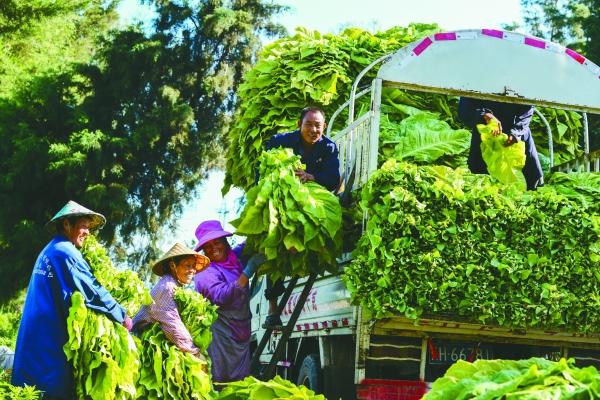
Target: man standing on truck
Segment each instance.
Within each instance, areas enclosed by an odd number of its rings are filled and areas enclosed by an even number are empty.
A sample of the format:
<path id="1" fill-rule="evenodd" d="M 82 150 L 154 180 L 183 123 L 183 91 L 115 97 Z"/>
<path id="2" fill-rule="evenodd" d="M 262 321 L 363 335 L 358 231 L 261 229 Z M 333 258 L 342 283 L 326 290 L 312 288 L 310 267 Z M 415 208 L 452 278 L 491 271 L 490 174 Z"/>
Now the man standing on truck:
<path id="1" fill-rule="evenodd" d="M 462 122 L 472 130 L 471 144 L 468 159 L 468 164 L 470 171 L 476 174 L 487 174 L 488 170 L 481 153 L 481 137 L 475 126 L 480 123 L 485 124 L 494 119 L 498 121 L 500 130 L 494 134 L 500 134 L 503 130 L 508 136 L 507 147 L 519 141 L 525 142 L 526 163 L 522 171 L 525 178 L 528 190 L 534 190 L 538 187 L 543 185 L 543 173 L 534 141 L 529 126 L 534 110 L 532 106 L 528 105 L 513 104 L 462 97 L 459 102 L 458 109 L 458 115 Z"/>
<path id="2" fill-rule="evenodd" d="M 327 126 L 325 114 L 323 110 L 317 107 L 306 107 L 301 111 L 297 130 L 291 132 L 274 135 L 267 143 L 265 149 L 268 150 L 279 147 L 290 148 L 297 155 L 301 157 L 302 163 L 306 165 L 306 170 L 298 169 L 295 174 L 302 182 L 313 181 L 320 184 L 334 193 L 339 188 L 340 182 L 338 151 L 336 144 L 323 134 Z M 273 283 L 267 276 L 267 287 L 264 294 L 269 303 L 269 313 L 263 325 L 264 329 L 281 329 L 282 323 L 277 310 L 277 298 L 286 290 L 281 279 Z"/>

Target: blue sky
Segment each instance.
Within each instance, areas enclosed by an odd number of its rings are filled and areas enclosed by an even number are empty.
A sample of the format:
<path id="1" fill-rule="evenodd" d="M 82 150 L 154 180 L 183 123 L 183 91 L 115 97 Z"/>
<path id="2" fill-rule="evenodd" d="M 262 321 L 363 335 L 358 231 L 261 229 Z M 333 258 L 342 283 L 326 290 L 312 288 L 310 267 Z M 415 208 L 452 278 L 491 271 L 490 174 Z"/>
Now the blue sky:
<path id="1" fill-rule="evenodd" d="M 379 0 L 282 0 L 278 3 L 290 6 L 290 11 L 276 19 L 292 33 L 298 25 L 325 33 L 335 33 L 348 26 L 356 26 L 375 31 L 384 30 L 397 25 L 405 26 L 412 22 L 438 23 L 444 30 L 453 30 L 479 28 L 500 28 L 503 23 L 521 22 L 521 10 L 519 0 L 504 0 L 500 1 L 482 0 Z M 240 191 L 232 190 L 224 200 L 220 194 L 224 174 L 218 171 L 210 174 L 209 179 L 201 186 L 197 198 L 185 206 L 183 214 L 179 219 L 177 230 L 160 245 L 165 252 L 176 240 L 191 245 L 194 241 L 194 231 L 199 222 L 208 219 L 216 219 L 227 222 L 235 218 L 233 211 L 236 198 L 242 196 Z M 152 18 L 152 9 L 147 6 L 141 6 L 138 0 L 123 0 L 119 8 L 123 24 L 136 21 L 147 22 Z M 227 215 L 218 214 L 223 208 L 230 211 Z M 229 229 L 233 229 L 230 225 L 226 225 Z"/>

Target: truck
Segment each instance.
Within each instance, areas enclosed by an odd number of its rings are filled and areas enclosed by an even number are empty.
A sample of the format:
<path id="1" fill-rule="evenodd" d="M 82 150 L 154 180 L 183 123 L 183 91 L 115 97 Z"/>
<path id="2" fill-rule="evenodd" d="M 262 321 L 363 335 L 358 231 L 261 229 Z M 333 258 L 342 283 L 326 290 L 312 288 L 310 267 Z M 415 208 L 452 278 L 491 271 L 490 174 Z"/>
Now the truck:
<path id="1" fill-rule="evenodd" d="M 282 323 L 293 322 L 286 335 L 279 331 L 267 332 L 261 325 L 267 314 L 268 304 L 263 295 L 267 280 L 261 276 L 252 287 L 252 340 L 255 348 L 264 340 L 265 348 L 255 353 L 259 373 L 269 362 L 276 363 L 277 374 L 324 394 L 329 399 L 420 399 L 434 380 L 443 375 L 450 365 L 458 360 L 495 359 L 521 359 L 536 356 L 550 358 L 573 357 L 579 366 L 592 365 L 600 367 L 600 334 L 561 331 L 550 329 L 518 330 L 492 325 L 461 321 L 451 316 L 427 315 L 415 321 L 400 315 L 374 321 L 367 308 L 351 304 L 350 294 L 339 276 L 352 257 L 345 252 L 339 259 L 339 274 L 326 274 L 311 281 L 303 297 L 302 292 L 310 277 L 289 282 L 291 293 L 283 305 Z M 565 164 L 553 165 L 552 133 L 547 122 L 550 162 L 554 171 L 600 171 L 600 151 L 590 152 L 587 113 L 600 114 L 600 67 L 576 52 L 555 43 L 523 34 L 493 29 L 476 29 L 437 33 L 418 40 L 393 53 L 375 60 L 357 76 L 349 100 L 329 119 L 330 130 L 342 109 L 348 109 L 348 121 L 340 131 L 327 133 L 337 143 L 340 153 L 340 169 L 347 191 L 357 191 L 365 184 L 377 166 L 382 86 L 562 109 L 583 113 L 583 155 Z M 370 108 L 355 118 L 356 99 L 370 94 Z M 361 87 L 361 79 L 373 68 L 379 68 L 375 80 Z M 274 358 L 277 346 L 283 349 L 283 353 Z M 293 315 L 295 310 L 300 313 L 296 320 Z"/>

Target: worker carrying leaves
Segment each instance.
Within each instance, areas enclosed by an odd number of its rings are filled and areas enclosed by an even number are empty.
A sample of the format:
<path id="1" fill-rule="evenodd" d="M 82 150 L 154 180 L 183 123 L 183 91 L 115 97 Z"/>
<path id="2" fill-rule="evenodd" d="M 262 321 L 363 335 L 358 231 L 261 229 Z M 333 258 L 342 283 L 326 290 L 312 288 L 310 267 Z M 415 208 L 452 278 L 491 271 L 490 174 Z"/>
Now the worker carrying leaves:
<path id="1" fill-rule="evenodd" d="M 462 122 L 472 130 L 471 145 L 468 160 L 468 165 L 471 172 L 478 174 L 488 174 L 489 170 L 482 155 L 481 142 L 481 135 L 476 128 L 477 124 L 486 124 L 492 120 L 498 121 L 498 128 L 491 133 L 496 136 L 504 132 L 508 135 L 506 145 L 511 146 L 518 142 L 525 142 L 525 164 L 522 170 L 528 190 L 534 190 L 538 187 L 543 185 L 543 174 L 533 137 L 529 127 L 534 110 L 532 106 L 528 105 L 513 104 L 462 97 L 459 102 L 458 109 L 458 115 Z"/>

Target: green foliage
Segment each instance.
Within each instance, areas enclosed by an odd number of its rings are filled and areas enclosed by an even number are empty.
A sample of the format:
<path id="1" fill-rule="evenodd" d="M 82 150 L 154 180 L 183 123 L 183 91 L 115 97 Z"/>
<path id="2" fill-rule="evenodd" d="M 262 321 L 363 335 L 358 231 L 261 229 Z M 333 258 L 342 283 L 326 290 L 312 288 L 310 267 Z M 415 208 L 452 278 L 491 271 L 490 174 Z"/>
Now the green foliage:
<path id="1" fill-rule="evenodd" d="M 298 386 L 276 375 L 274 378 L 268 381 L 261 381 L 253 377 L 248 377 L 241 381 L 233 382 L 227 385 L 220 393 L 217 399 L 222 400 L 244 400 L 248 399 L 257 400 L 284 399 L 309 400 L 325 400 L 324 395 L 317 395 L 311 390 L 302 385 Z"/>
<path id="2" fill-rule="evenodd" d="M 10 384 L 10 374 L 5 371 L 0 370 L 0 398 L 4 400 L 42 400 L 42 392 L 38 390 L 33 386 L 26 386 L 22 387 L 18 386 L 14 386 Z"/>
<path id="3" fill-rule="evenodd" d="M 200 294 L 193 290 L 180 287 L 176 289 L 173 296 L 177 306 L 181 319 L 192 337 L 195 346 L 199 348 L 208 359 L 207 349 L 212 340 L 212 333 L 210 328 L 217 318 L 217 306 L 212 304 Z"/>
<path id="4" fill-rule="evenodd" d="M 487 399 L 491 400 L 510 399 L 594 399 L 600 397 L 600 375 L 595 367 L 578 368 L 574 366 L 574 359 L 568 360 L 562 359 L 557 362 L 550 361 L 542 358 L 533 358 L 525 360 L 478 360 L 473 363 L 466 362 L 461 360 L 451 366 L 443 377 L 437 379 L 433 384 L 430 392 L 425 395 L 424 400 L 442 400 Z"/>
<path id="5" fill-rule="evenodd" d="M 549 185 L 535 192 L 521 192 L 513 187 L 493 184 L 491 176 L 471 174 L 462 169 L 454 170 L 441 166 L 419 166 L 389 160 L 374 174 L 362 191 L 361 208 L 370 214 L 366 229 L 356 248 L 353 261 L 345 270 L 344 278 L 355 302 L 369 308 L 377 319 L 398 313 L 414 320 L 422 315 L 444 315 L 476 322 L 518 328 L 560 329 L 581 332 L 597 332 L 600 321 L 600 285 L 600 216 L 597 209 L 600 200 L 595 181 L 590 180 L 591 187 L 584 192 L 587 200 L 581 202 L 579 196 L 566 196 Z"/>
<path id="6" fill-rule="evenodd" d="M 16 339 L 21 317 L 26 295 L 26 290 L 22 290 L 17 296 L 0 306 L 0 345 L 8 346 L 12 349 L 15 349 Z"/>
<path id="7" fill-rule="evenodd" d="M 419 38 L 439 30 L 436 24 L 412 24 L 407 27 L 396 27 L 380 33 L 372 34 L 359 28 L 347 29 L 339 35 L 328 34 L 323 35 L 316 31 L 311 32 L 302 28 L 297 29 L 295 35 L 273 42 L 264 49 L 257 64 L 247 72 L 237 94 L 240 100 L 240 110 L 227 137 L 228 143 L 226 180 L 223 191 L 227 192 L 231 184 L 248 190 L 254 183 L 254 173 L 257 161 L 265 142 L 276 133 L 296 128 L 301 109 L 312 104 L 320 105 L 329 116 L 346 100 L 354 79 L 363 68 L 382 55 L 392 52 Z M 373 78 L 372 70 L 365 79 Z"/>
<path id="8" fill-rule="evenodd" d="M 19 22 L 7 28 L 0 54 L 0 167 L 0 271 L 3 275 L 2 296 L 9 296 L 25 284 L 36 255 L 48 238 L 43 226 L 63 203 L 73 199 L 107 216 L 108 222 L 100 234 L 104 241 L 135 249 L 129 264 L 144 265 L 141 261 L 155 258 L 156 243 L 161 233 L 168 230 L 207 172 L 222 160 L 222 134 L 238 101 L 234 95 L 243 74 L 249 67 L 260 45 L 259 36 L 281 34 L 281 27 L 271 22 L 271 16 L 283 8 L 259 0 L 213 1 L 207 2 L 155 1 L 158 16 L 153 30 L 145 35 L 132 27 L 119 32 L 109 30 L 114 19 L 113 1 L 97 0 L 20 1 L 11 0 L 0 5 L 0 22 L 28 21 L 24 26 Z"/>
<path id="9" fill-rule="evenodd" d="M 78 292 L 74 292 L 71 297 L 71 306 L 67 320 L 68 340 L 63 348 L 68 360 L 73 364 L 75 387 L 78 398 L 99 399 L 109 400 L 116 399 L 123 400 L 136 398 L 136 383 L 139 374 L 140 362 L 139 353 L 133 338 L 123 326 L 110 320 L 105 315 L 96 313 L 87 309 L 83 295 Z"/>
<path id="10" fill-rule="evenodd" d="M 419 112 L 404 119 L 398 124 L 383 123 L 386 129 L 381 131 L 380 142 L 381 146 L 380 155 L 380 160 L 391 157 L 419 163 L 431 163 L 445 156 L 456 156 L 465 153 L 469 148 L 471 136 L 470 130 L 462 129 L 454 130 L 446 122 L 439 119 L 438 115 L 427 112 Z M 394 126 L 391 130 L 390 125 Z"/>
<path id="11" fill-rule="evenodd" d="M 248 237 L 245 251 L 264 254 L 268 260 L 259 268 L 259 273 L 267 273 L 275 279 L 284 276 L 302 276 L 312 273 L 321 273 L 326 270 L 333 271 L 337 270 L 336 258 L 341 248 L 341 226 L 342 212 L 337 197 L 320 185 L 314 182 L 301 183 L 293 171 L 303 167 L 299 156 L 294 155 L 291 149 L 281 148 L 263 152 L 258 160 L 260 164 L 258 184 L 248 191 L 246 205 L 239 218 L 231 222 L 236 228 L 236 234 Z"/>
<path id="12" fill-rule="evenodd" d="M 150 328 L 146 329 L 141 336 L 139 347 L 141 364 L 138 386 L 138 399 L 150 400 L 171 398 L 183 400 L 192 399 L 198 400 L 205 399 L 213 399 L 215 395 L 212 386 L 207 362 L 179 349 L 166 338 L 159 324 L 153 324 Z"/>
<path id="13" fill-rule="evenodd" d="M 117 269 L 112 263 L 105 248 L 101 245 L 93 235 L 89 235 L 86 239 L 83 246 L 80 250 L 84 258 L 89 264 L 94 275 L 103 286 L 108 290 L 118 303 L 122 305 L 129 316 L 135 315 L 142 305 L 148 305 L 152 303 L 152 298 L 149 291 L 143 282 L 139 278 L 137 273 L 129 269 Z"/>

